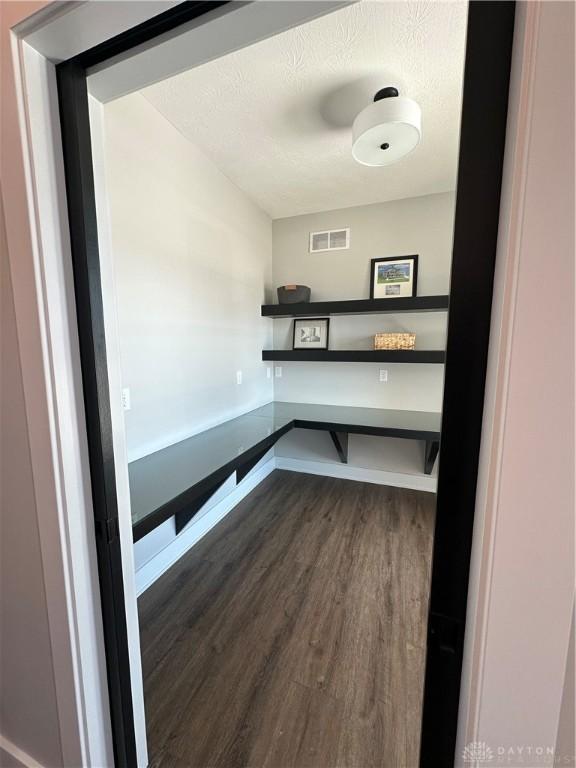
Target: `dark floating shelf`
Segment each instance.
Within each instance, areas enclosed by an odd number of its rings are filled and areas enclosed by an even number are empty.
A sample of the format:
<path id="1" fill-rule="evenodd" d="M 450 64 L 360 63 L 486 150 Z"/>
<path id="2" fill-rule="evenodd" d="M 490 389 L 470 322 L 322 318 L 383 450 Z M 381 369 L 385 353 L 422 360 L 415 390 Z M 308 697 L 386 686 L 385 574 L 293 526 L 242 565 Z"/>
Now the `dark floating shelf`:
<path id="1" fill-rule="evenodd" d="M 301 350 L 263 350 L 262 355 L 262 361 L 351 362 L 372 362 L 413 363 L 443 364 L 445 359 L 445 352 L 440 350 Z"/>
<path id="2" fill-rule="evenodd" d="M 271 304 L 261 306 L 261 315 L 267 317 L 285 317 L 335 315 L 374 314 L 387 313 L 428 312 L 447 311 L 449 303 L 449 295 L 440 295 L 438 296 L 426 296 L 386 299 L 361 299 L 355 300 L 311 302 L 288 305 Z"/>

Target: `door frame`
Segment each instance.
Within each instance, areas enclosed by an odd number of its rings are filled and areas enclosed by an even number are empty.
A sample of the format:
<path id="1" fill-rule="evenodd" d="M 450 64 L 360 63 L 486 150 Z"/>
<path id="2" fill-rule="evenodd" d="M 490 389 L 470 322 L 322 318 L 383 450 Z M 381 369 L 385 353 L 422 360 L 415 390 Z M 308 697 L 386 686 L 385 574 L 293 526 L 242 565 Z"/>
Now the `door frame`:
<path id="1" fill-rule="evenodd" d="M 432 754 L 436 763 L 452 765 L 456 731 L 470 552 L 483 408 L 484 387 L 500 198 L 514 12 L 514 3 L 473 2 L 470 9 L 464 93 L 448 335 L 443 435 L 438 486 L 438 506 L 430 602 L 430 618 L 422 733 L 422 762 Z M 162 24 L 182 24 L 184 7 L 169 11 L 67 61 L 58 66 L 59 88 L 66 101 L 62 111 L 70 226 L 77 298 L 87 299 L 88 305 L 77 304 L 94 507 L 100 536 L 99 561 L 107 655 L 122 661 L 125 618 L 118 608 L 124 601 L 117 582 L 122 567 L 118 548 L 114 546 L 114 501 L 111 497 L 109 438 L 109 408 L 106 379 L 101 379 L 103 362 L 100 285 L 95 283 L 94 262 L 95 209 L 86 162 L 91 161 L 85 85 L 86 68 L 156 36 Z M 110 687 L 117 765 L 133 765 L 129 723 L 125 718 L 130 687 L 124 676 Z M 198 14 L 203 3 L 187 3 L 185 13 Z M 466 285 L 473 279 L 475 291 L 469 296 Z M 463 411 L 469 414 L 465 424 L 461 416 Z M 468 374 L 471 369 L 475 374 L 472 382 Z"/>

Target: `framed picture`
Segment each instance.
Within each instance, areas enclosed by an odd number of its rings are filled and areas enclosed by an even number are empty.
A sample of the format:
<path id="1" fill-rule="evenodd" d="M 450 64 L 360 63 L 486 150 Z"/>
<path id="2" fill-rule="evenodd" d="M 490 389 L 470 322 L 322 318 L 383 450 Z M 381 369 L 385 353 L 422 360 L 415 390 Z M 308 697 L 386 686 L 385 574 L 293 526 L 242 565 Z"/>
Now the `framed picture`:
<path id="1" fill-rule="evenodd" d="M 328 349 L 329 333 L 329 318 L 300 318 L 294 320 L 293 349 L 306 350 Z"/>
<path id="2" fill-rule="evenodd" d="M 416 296 L 417 286 L 418 255 L 395 257 L 377 258 L 371 259 L 371 298 L 391 298 Z"/>

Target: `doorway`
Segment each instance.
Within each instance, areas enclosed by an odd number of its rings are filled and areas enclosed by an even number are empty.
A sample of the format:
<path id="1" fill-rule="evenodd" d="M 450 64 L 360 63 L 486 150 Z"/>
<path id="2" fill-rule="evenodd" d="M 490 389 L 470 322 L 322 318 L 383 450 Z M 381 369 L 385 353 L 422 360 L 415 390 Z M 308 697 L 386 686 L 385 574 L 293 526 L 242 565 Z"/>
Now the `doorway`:
<path id="1" fill-rule="evenodd" d="M 426 673 L 421 760 L 432 754 L 451 760 L 454 742 L 468 567 L 488 327 L 506 108 L 507 83 L 513 10 L 510 6 L 480 8 L 472 3 L 469 14 L 459 164 L 455 212 L 455 228 L 446 350 L 447 359 L 442 422 L 441 469 L 438 480 L 438 500 Z M 105 336 L 104 317 L 98 298 L 102 291 L 97 267 L 99 263 L 92 179 L 76 175 L 84 163 L 92 164 L 89 128 L 87 121 L 86 66 L 119 50 L 112 47 L 81 62 L 65 63 L 60 67 L 60 89 L 76 279 L 93 476 L 99 519 L 102 590 L 109 647 L 118 649 L 117 665 L 110 662 L 109 677 L 111 688 L 119 744 L 125 734 L 125 761 L 130 765 L 130 713 L 132 702 L 126 700 L 130 688 L 121 654 L 126 654 L 127 638 L 122 636 L 124 598 L 119 579 L 120 549 L 114 526 L 117 501 L 112 472 L 116 459 L 110 440 L 111 422 L 107 385 L 108 367 L 102 342 Z M 488 128 L 476 119 L 490 99 L 492 112 L 501 118 L 494 123 L 490 155 L 476 151 L 479 127 Z M 501 54 L 491 58 L 493 72 L 482 71 L 483 84 L 478 83 L 479 66 L 491 27 L 491 50 Z M 475 345 L 460 330 L 471 325 L 477 332 Z M 77 226 L 91 217 L 92 230 Z M 478 205 L 486 213 L 481 223 L 477 219 Z M 494 43 L 494 19 L 501 43 Z M 470 378 L 471 360 L 478 375 Z M 135 39 L 120 41 L 121 45 L 133 44 Z M 72 137 L 83 139 L 72 147 Z M 475 171 L 479 182 L 472 187 Z M 119 669 L 123 677 L 113 681 Z M 300 430 L 306 419 L 298 418 Z M 463 425 L 462 412 L 469 416 Z"/>

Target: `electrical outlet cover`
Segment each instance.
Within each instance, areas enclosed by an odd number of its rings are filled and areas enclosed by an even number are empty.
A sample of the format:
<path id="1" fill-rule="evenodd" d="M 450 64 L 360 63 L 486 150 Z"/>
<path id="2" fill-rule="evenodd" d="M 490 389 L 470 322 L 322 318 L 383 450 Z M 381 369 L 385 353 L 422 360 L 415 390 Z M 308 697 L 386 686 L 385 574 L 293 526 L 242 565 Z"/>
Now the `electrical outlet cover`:
<path id="1" fill-rule="evenodd" d="M 131 408 L 131 404 L 130 389 L 127 387 L 122 389 L 121 397 L 122 407 L 124 411 L 129 411 Z"/>

